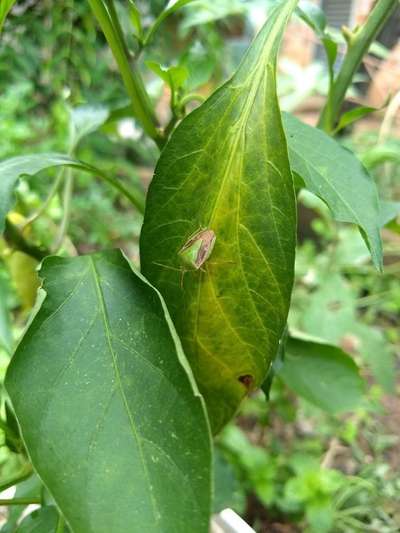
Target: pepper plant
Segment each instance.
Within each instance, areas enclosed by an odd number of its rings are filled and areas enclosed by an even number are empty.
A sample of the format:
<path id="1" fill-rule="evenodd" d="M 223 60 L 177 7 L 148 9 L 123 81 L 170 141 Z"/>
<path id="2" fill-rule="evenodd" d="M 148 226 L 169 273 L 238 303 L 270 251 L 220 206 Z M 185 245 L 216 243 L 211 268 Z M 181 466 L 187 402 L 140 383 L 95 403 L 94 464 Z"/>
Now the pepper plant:
<path id="1" fill-rule="evenodd" d="M 290 0 L 272 1 L 267 20 L 230 79 L 189 113 L 188 103 L 199 98 L 185 90 L 186 70 L 179 66 L 165 68 L 154 62 L 141 63 L 141 59 L 166 20 L 195 0 L 170 1 L 149 27 L 134 0 L 126 2 L 136 46 L 136 57 L 132 58 L 114 0 L 87 0 L 112 52 L 131 103 L 116 115 L 133 117 L 161 152 L 146 198 L 106 171 L 73 157 L 79 141 L 110 118 L 108 113 L 82 112 L 73 113 L 69 153 L 23 154 L 0 163 L 0 228 L 9 246 L 39 260 L 41 285 L 29 323 L 14 353 L 5 379 L 6 398 L 1 423 L 9 447 L 20 456 L 20 471 L 3 484 L 3 490 L 37 474 L 44 489 L 37 499 L 19 496 L 2 504 L 40 503 L 40 509 L 23 521 L 18 531 L 70 531 L 75 533 L 176 532 L 207 533 L 212 509 L 212 439 L 236 414 L 244 397 L 262 387 L 267 392 L 274 374 L 279 372 L 300 395 L 329 404 L 329 390 L 323 384 L 339 370 L 354 400 L 363 390 L 356 364 L 340 349 L 288 332 L 287 321 L 293 284 L 296 243 L 296 193 L 304 187 L 324 201 L 337 221 L 357 224 L 377 269 L 382 270 L 381 209 L 375 183 L 355 155 L 341 146 L 333 137 L 338 128 L 366 114 L 366 110 L 341 115 L 343 100 L 364 55 L 397 4 L 397 0 L 378 0 L 365 26 L 345 31 L 348 51 L 338 71 L 334 67 L 339 43 L 328 31 L 323 13 L 313 5 Z M 69 257 L 62 245 L 67 231 L 74 172 L 79 171 L 94 175 L 119 191 L 144 218 L 140 241 L 140 272 L 119 249 Z M 300 16 L 315 31 L 326 51 L 329 75 L 329 93 L 317 129 L 280 110 L 276 84 L 278 51 L 286 26 L 293 15 Z M 15 220 L 14 192 L 20 176 L 33 176 L 56 166 L 60 171 L 44 208 L 64 182 L 64 215 L 60 238 L 52 250 L 30 241 L 26 223 Z M 162 127 L 142 77 L 142 68 L 151 68 L 169 87 L 171 98 L 171 121 Z M 313 360 L 320 361 L 321 383 L 309 384 L 303 368 L 312 368 Z M 1 0 L 0 27 L 14 2 Z M 339 393 L 336 409 L 349 407 Z M 33 224 L 43 210 L 30 217 Z"/>

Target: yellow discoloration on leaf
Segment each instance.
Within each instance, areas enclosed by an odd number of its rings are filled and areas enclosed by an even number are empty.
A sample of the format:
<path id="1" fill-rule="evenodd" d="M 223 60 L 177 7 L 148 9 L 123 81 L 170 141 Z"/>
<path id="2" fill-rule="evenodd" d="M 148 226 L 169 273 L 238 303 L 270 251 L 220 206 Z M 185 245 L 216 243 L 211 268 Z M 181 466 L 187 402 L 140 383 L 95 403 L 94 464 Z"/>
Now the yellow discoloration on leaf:
<path id="1" fill-rule="evenodd" d="M 214 431 L 218 431 L 235 412 L 243 397 L 261 384 L 276 350 L 286 322 L 293 280 L 296 224 L 295 196 L 277 98 L 275 76 L 277 52 L 285 25 L 296 4 L 295 0 L 277 3 L 270 13 L 267 23 L 250 48 L 233 78 L 212 95 L 206 102 L 184 120 L 174 133 L 160 159 L 150 189 L 141 240 L 141 260 L 143 273 L 162 291 L 206 402 Z M 216 238 L 212 256 L 202 264 L 201 269 L 187 271 L 182 286 L 180 272 L 182 262 L 177 251 L 198 228 L 212 228 Z"/>

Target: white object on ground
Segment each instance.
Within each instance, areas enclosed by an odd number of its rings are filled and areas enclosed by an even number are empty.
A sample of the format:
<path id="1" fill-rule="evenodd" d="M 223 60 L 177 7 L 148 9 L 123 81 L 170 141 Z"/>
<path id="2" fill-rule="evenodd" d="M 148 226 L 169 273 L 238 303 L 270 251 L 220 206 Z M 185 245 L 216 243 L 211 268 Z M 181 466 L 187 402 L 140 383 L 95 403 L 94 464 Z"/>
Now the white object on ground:
<path id="1" fill-rule="evenodd" d="M 227 508 L 222 511 L 218 514 L 213 517 L 211 524 L 211 528 L 210 533 L 256 533 L 249 525 L 244 522 L 244 520 L 231 509 Z"/>

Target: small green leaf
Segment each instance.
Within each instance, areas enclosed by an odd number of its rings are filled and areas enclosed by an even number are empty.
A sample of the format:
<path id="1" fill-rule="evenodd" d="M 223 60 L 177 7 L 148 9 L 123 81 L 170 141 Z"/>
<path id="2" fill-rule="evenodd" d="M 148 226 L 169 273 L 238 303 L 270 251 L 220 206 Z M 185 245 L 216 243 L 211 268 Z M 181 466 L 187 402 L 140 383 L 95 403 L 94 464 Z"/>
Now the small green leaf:
<path id="1" fill-rule="evenodd" d="M 157 18 L 154 23 L 148 31 L 144 40 L 144 46 L 150 43 L 153 38 L 159 27 L 164 21 L 164 20 L 189 3 L 193 2 L 193 0 L 170 0 L 165 8 L 160 14 Z"/>
<path id="2" fill-rule="evenodd" d="M 323 34 L 326 28 L 327 22 L 325 14 L 323 10 L 317 5 L 309 1 L 300 1 L 299 5 L 296 9 L 298 16 L 312 28 L 315 32 L 319 34 Z"/>
<path id="3" fill-rule="evenodd" d="M 332 414 L 353 410 L 359 405 L 363 397 L 364 385 L 357 366 L 349 355 L 336 346 L 325 344 L 321 341 L 310 340 L 306 337 L 302 338 L 289 337 L 286 347 L 284 364 L 278 372 L 278 376 L 296 393 L 318 407 Z"/>
<path id="4" fill-rule="evenodd" d="M 383 227 L 397 218 L 400 214 L 400 202 L 386 201 L 381 201 L 380 222 L 380 226 Z"/>
<path id="5" fill-rule="evenodd" d="M 66 259 L 54 257 L 45 259 L 41 272 L 46 296 L 12 359 L 6 378 L 6 387 L 12 401 L 25 443 L 34 467 L 59 506 L 74 533 L 194 532 L 207 533 L 211 501 L 211 456 L 209 430 L 204 408 L 165 306 L 159 295 L 143 278 L 136 275 L 118 250 L 105 253 Z"/>
<path id="6" fill-rule="evenodd" d="M 146 65 L 158 76 L 170 87 L 172 91 L 176 91 L 182 87 L 187 79 L 189 74 L 186 68 L 182 66 L 176 66 L 164 67 L 158 63 L 154 61 L 146 61 Z"/>
<path id="7" fill-rule="evenodd" d="M 376 108 L 365 106 L 360 106 L 356 108 L 346 112 L 341 116 L 338 124 L 333 133 L 337 133 L 349 125 L 357 121 L 374 112 L 379 110 Z"/>
<path id="8" fill-rule="evenodd" d="M 15 4 L 16 0 L 1 0 L 0 3 L 0 33 L 1 33 L 4 23 L 5 20 L 9 12 L 13 6 Z"/>
<path id="9" fill-rule="evenodd" d="M 327 59 L 330 79 L 330 83 L 333 83 L 334 72 L 333 69 L 337 56 L 338 48 L 338 44 L 334 37 L 326 31 L 327 20 L 324 11 L 317 5 L 309 1 L 301 1 L 297 9 L 296 10 L 298 15 L 306 24 L 310 26 L 319 38 L 324 47 Z"/>
<path id="10" fill-rule="evenodd" d="M 288 143 L 290 163 L 293 171 L 300 175 L 304 182 L 307 189 L 319 197 L 327 204 L 336 220 L 343 222 L 350 222 L 358 225 L 370 251 L 374 264 L 378 269 L 382 269 L 382 244 L 380 234 L 380 208 L 377 189 L 374 181 L 355 155 L 319 129 L 306 125 L 293 116 L 285 113 L 284 122 Z"/>
<path id="11" fill-rule="evenodd" d="M 72 147 L 76 147 L 83 137 L 84 137 L 95 131 L 106 122 L 109 116 L 109 112 L 106 108 L 98 106 L 88 106 L 79 106 L 70 110 L 70 143 Z"/>
<path id="12" fill-rule="evenodd" d="M 16 533 L 56 533 L 56 530 L 59 516 L 57 510 L 54 506 L 46 506 L 34 511 L 26 517 L 16 529 Z"/>
<path id="13" fill-rule="evenodd" d="M 278 49 L 285 26 L 296 4 L 296 0 L 277 2 L 271 10 L 266 24 L 247 52 L 236 74 L 203 104 L 184 119 L 174 132 L 159 161 L 149 190 L 141 239 L 141 263 L 144 274 L 162 291 L 201 390 L 205 397 L 214 431 L 218 431 L 233 415 L 248 392 L 261 385 L 265 378 L 285 326 L 293 281 L 296 223 L 294 190 L 276 92 L 275 72 Z M 191 270 L 182 277 L 182 262 L 179 252 L 194 233 L 205 228 L 215 234 L 215 245 L 212 254 L 199 270 Z"/>
<path id="14" fill-rule="evenodd" d="M 139 9 L 138 9 L 134 0 L 128 0 L 129 6 L 129 12 L 132 23 L 136 31 L 137 38 L 138 37 L 141 41 L 143 30 L 141 20 L 141 15 Z"/>
<path id="15" fill-rule="evenodd" d="M 101 171 L 91 165 L 62 154 L 51 153 L 45 154 L 36 154 L 12 158 L 0 162 L 0 233 L 4 232 L 5 219 L 7 214 L 12 208 L 15 201 L 14 194 L 14 190 L 19 178 L 24 175 L 34 175 L 42 171 L 53 167 L 66 166 L 72 167 L 95 175 L 108 182 L 125 194 L 134 205 L 141 211 L 143 207 L 144 200 L 138 192 L 132 191 L 127 191 L 123 185 L 118 181 L 109 177 Z"/>
<path id="16" fill-rule="evenodd" d="M 220 0 L 216 1 L 212 0 L 202 0 L 195 3 L 192 9 L 189 10 L 181 26 L 182 30 L 187 30 L 191 28 L 210 23 L 232 16 L 244 15 L 250 7 L 241 0 Z"/>

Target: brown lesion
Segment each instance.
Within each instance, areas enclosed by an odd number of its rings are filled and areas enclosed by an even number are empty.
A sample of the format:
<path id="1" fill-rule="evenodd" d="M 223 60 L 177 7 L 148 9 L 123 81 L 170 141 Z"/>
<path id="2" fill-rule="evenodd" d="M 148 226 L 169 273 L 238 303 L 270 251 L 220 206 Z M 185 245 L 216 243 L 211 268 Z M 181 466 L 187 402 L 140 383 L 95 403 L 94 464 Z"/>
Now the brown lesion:
<path id="1" fill-rule="evenodd" d="M 254 377 L 251 375 L 247 374 L 245 375 L 239 376 L 238 381 L 243 384 L 247 391 L 248 392 L 250 391 L 254 382 Z"/>

